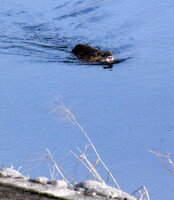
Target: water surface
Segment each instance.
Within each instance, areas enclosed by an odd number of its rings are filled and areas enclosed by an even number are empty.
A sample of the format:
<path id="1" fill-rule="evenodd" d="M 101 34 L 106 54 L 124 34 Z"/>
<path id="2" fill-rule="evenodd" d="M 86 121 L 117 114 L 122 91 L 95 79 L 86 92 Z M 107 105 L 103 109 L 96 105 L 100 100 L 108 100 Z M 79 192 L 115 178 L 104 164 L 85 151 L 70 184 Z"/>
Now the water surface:
<path id="1" fill-rule="evenodd" d="M 1 114 L 0 125 L 1 129 L 0 138 L 0 151 L 1 163 L 9 167 L 12 163 L 16 168 L 23 166 L 21 173 L 29 173 L 31 177 L 42 176 L 50 177 L 49 169 L 46 162 L 38 159 L 44 157 L 47 147 L 58 161 L 62 161 L 66 167 L 67 171 L 73 171 L 76 163 L 71 162 L 71 156 L 65 157 L 70 150 L 75 150 L 76 146 L 83 148 L 87 142 L 78 128 L 51 111 L 57 100 L 58 96 L 62 96 L 64 102 L 87 132 L 106 163 L 118 181 L 123 190 L 131 193 L 144 184 L 148 189 L 152 200 L 170 200 L 174 198 L 173 185 L 173 177 L 148 150 L 152 150 L 163 153 L 169 152 L 174 153 L 173 145 L 174 141 L 174 95 L 173 82 L 174 67 L 173 69 L 174 41 L 173 36 L 174 6 L 172 0 L 162 1 L 138 1 L 130 2 L 109 0 L 105 1 L 58 1 L 48 0 L 35 2 L 18 0 L 14 1 L 1 1 L 0 22 L 0 68 Z M 132 58 L 116 65 L 112 69 L 104 69 L 102 65 L 89 65 L 77 60 L 71 53 L 71 49 L 78 43 L 87 43 L 105 50 L 111 50 L 120 59 L 130 57 Z M 87 177 L 79 170 L 76 174 L 79 180 L 83 180 Z"/>

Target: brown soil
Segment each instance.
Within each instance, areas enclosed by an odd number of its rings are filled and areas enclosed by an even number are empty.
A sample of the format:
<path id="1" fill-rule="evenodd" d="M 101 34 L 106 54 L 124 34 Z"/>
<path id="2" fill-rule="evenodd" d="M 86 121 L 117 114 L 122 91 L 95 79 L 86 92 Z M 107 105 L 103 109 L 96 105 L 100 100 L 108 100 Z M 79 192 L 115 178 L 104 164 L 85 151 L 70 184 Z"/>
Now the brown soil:
<path id="1" fill-rule="evenodd" d="M 24 191 L 24 190 L 9 186 L 1 185 L 0 183 L 0 200 L 53 200 L 57 199 L 59 200 L 63 200 L 63 198 L 61 198 L 51 197 L 45 194 L 41 194 L 35 193 L 31 191 Z"/>

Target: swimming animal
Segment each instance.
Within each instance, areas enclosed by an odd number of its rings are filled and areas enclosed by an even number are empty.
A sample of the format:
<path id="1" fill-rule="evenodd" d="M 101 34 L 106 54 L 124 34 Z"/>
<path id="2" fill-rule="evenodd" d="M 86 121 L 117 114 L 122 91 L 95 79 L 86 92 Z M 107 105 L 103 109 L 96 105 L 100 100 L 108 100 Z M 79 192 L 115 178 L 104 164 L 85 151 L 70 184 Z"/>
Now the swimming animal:
<path id="1" fill-rule="evenodd" d="M 115 57 L 113 56 L 112 52 L 108 51 L 102 51 L 99 49 L 97 49 L 85 44 L 79 44 L 75 46 L 72 50 L 73 53 L 80 59 L 91 62 L 97 62 L 106 63 L 110 64 L 114 62 Z"/>

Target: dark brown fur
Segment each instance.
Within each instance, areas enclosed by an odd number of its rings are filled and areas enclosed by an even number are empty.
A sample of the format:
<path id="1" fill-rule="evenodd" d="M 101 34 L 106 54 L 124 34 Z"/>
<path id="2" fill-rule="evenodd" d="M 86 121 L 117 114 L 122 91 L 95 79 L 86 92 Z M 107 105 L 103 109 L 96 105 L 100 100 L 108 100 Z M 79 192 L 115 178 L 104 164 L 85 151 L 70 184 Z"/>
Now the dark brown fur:
<path id="1" fill-rule="evenodd" d="M 92 62 L 106 62 L 106 58 L 109 56 L 112 56 L 112 53 L 109 51 L 102 51 L 98 49 L 97 49 L 85 44 L 79 44 L 75 46 L 72 51 L 77 57 L 83 60 L 89 61 Z"/>

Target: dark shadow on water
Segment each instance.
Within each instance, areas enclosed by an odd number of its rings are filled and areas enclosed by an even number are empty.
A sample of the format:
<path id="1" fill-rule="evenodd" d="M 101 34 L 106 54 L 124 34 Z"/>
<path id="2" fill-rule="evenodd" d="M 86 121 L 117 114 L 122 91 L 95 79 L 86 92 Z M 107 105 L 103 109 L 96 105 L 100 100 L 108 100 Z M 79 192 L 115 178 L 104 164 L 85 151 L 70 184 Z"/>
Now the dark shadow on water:
<path id="1" fill-rule="evenodd" d="M 104 69 L 108 69 L 112 70 L 113 66 L 114 65 L 110 64 L 107 66 L 103 66 Z"/>

